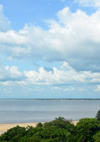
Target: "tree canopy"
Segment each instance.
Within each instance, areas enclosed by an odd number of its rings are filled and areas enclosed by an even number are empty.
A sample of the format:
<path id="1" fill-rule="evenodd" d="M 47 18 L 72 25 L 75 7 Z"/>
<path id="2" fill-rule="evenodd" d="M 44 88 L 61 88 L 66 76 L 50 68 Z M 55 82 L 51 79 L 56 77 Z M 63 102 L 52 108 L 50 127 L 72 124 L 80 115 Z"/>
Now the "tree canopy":
<path id="1" fill-rule="evenodd" d="M 100 121 L 100 110 L 99 110 L 96 115 L 96 119 Z"/>

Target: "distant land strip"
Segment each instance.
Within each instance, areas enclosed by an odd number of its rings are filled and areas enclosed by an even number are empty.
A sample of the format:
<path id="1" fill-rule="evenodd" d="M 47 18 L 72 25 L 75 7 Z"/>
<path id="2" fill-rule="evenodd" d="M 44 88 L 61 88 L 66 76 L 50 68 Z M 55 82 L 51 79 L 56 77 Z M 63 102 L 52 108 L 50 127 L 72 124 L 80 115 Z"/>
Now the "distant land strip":
<path id="1" fill-rule="evenodd" d="M 52 101 L 59 100 L 57 101 L 68 100 L 100 100 L 100 98 L 0 98 L 0 100 L 42 100 L 40 101 L 44 100 L 48 100 Z"/>

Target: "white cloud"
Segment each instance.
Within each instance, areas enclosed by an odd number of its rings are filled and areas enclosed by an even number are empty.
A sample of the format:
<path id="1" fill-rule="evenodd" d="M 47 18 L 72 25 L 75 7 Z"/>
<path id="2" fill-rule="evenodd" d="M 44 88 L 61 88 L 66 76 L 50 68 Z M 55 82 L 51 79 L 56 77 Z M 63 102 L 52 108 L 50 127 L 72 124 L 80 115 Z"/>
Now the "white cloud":
<path id="1" fill-rule="evenodd" d="M 70 69 L 71 71 L 72 67 L 69 66 L 68 62 L 64 62 L 66 61 L 62 62 L 62 64 L 61 69 L 66 70 L 66 69 Z"/>
<path id="2" fill-rule="evenodd" d="M 74 2 L 79 2 L 79 4 L 81 4 L 83 6 L 90 6 L 98 8 L 100 8 L 100 1 L 98 0 L 74 0 Z"/>
<path id="3" fill-rule="evenodd" d="M 13 30 L 9 30 L 6 32 L 0 32 L 0 52 L 6 54 L 8 58 L 13 60 L 15 58 L 24 60 L 26 58 L 33 60 L 54 61 L 67 61 L 73 60 L 75 64 L 81 60 L 82 60 L 82 64 L 84 64 L 84 62 L 90 64 L 86 67 L 88 68 L 88 66 L 91 66 L 93 60 L 96 68 L 96 65 L 98 68 L 97 62 L 99 62 L 100 58 L 100 41 L 99 37 L 100 33 L 100 11 L 96 11 L 95 13 L 90 16 L 86 15 L 86 13 L 80 10 L 78 10 L 74 13 L 72 13 L 68 7 L 66 7 L 57 13 L 58 18 L 58 22 L 53 20 L 46 21 L 49 26 L 49 30 L 46 31 L 42 29 L 43 28 L 37 26 L 31 25 L 30 26 L 26 24 L 24 28 L 18 32 L 16 32 Z"/>
<path id="4" fill-rule="evenodd" d="M 64 92 L 69 91 L 73 91 L 75 89 L 72 87 L 68 87 L 70 88 L 67 88 L 63 90 Z"/>
<path id="5" fill-rule="evenodd" d="M 83 83 L 83 84 L 86 83 L 94 83 L 94 81 L 95 79 L 95 83 L 99 83 L 100 79 L 100 73 L 92 73 L 89 71 L 83 71 L 79 72 L 75 71 L 72 67 L 70 70 L 65 69 L 67 70 L 63 69 L 65 70 L 62 69 L 60 70 L 54 67 L 53 68 L 53 72 L 49 71 L 50 72 L 46 71 L 43 67 L 40 67 L 39 70 L 39 72 L 33 71 L 25 71 L 24 74 L 27 78 L 27 82 L 35 85 L 54 85 L 58 84 L 56 85 L 69 84 L 75 84 L 73 85 Z M 66 62 L 62 63 L 62 64 L 66 64 L 64 63 Z M 66 63 L 67 65 L 67 62 Z"/>
<path id="6" fill-rule="evenodd" d="M 99 37 L 100 33 L 100 12 L 98 11 L 90 16 L 88 16 L 83 12 L 79 10 L 75 13 L 71 12 L 68 7 L 58 12 L 59 24 L 55 21 L 49 21 L 50 23 L 49 27 L 50 27 L 49 31 L 43 31 L 40 27 L 30 26 L 26 25 L 24 29 L 23 29 L 18 32 L 16 32 L 12 30 L 8 31 L 5 33 L 1 32 L 0 35 L 0 48 L 1 52 L 5 52 L 8 56 L 11 56 L 17 58 L 30 58 L 41 59 L 45 61 L 60 60 L 65 60 L 68 58 L 76 58 L 80 59 L 99 58 L 100 47 L 99 49 L 100 43 Z M 64 24 L 63 25 L 62 27 L 60 23 Z"/>
<path id="7" fill-rule="evenodd" d="M 100 91 L 100 85 L 97 85 L 97 88 L 93 90 L 96 91 Z"/>
<path id="8" fill-rule="evenodd" d="M 3 14 L 3 7 L 4 6 L 0 5 L 0 31 L 5 32 L 10 28 L 10 22 Z"/>
<path id="9" fill-rule="evenodd" d="M 12 82 L 12 83 L 16 81 L 22 81 L 22 78 L 24 78 L 21 72 L 18 71 L 18 67 L 14 66 L 11 67 L 7 66 L 3 66 L 5 67 L 1 67 L 0 70 L 0 83 L 4 85 L 7 85 Z"/>
<path id="10" fill-rule="evenodd" d="M 13 66 L 10 68 L 9 66 L 5 66 L 6 71 L 10 73 L 12 78 L 17 78 L 22 76 L 22 73 L 18 71 L 18 67 L 14 66 Z"/>
<path id="11" fill-rule="evenodd" d="M 56 90 L 61 90 L 61 88 L 56 86 L 53 88 Z"/>
<path id="12" fill-rule="evenodd" d="M 21 86 L 39 85 L 55 85 L 54 89 L 57 90 L 61 90 L 61 87 L 55 86 L 58 85 L 76 85 L 81 84 L 79 85 L 85 84 L 89 84 L 100 83 L 100 73 L 93 73 L 89 71 L 83 71 L 79 72 L 75 71 L 71 66 L 70 69 L 58 69 L 55 67 L 53 67 L 53 72 L 51 71 L 47 71 L 42 67 L 39 68 L 38 72 L 37 72 L 34 70 L 21 72 L 19 71 L 17 66 L 11 66 L 13 67 L 6 66 L 1 68 L 0 69 L 0 84 L 3 85 L 8 85 L 17 86 L 15 85 Z M 72 91 L 75 89 L 72 87 L 67 88 L 63 91 Z M 61 66 L 65 64 L 68 65 L 67 62 L 63 62 Z"/>

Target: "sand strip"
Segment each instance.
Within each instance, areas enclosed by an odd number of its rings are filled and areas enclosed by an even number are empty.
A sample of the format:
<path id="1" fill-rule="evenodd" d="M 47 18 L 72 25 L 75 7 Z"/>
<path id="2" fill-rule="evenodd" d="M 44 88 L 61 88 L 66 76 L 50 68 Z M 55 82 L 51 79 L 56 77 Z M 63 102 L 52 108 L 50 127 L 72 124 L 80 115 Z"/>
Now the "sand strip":
<path id="1" fill-rule="evenodd" d="M 38 124 L 36 123 L 13 123 L 11 124 L 0 124 L 0 132 L 2 132 L 6 131 L 11 128 L 16 127 L 18 125 L 22 127 L 33 126 L 34 127 Z"/>
<path id="2" fill-rule="evenodd" d="M 72 121 L 72 122 L 75 126 L 79 121 Z"/>
<path id="3" fill-rule="evenodd" d="M 39 122 L 34 123 L 36 122 L 32 123 L 19 123 L 5 124 L 0 124 L 0 133 L 4 132 L 11 128 L 16 127 L 18 125 L 22 127 L 32 126 L 35 127 Z M 76 123 L 79 121 L 72 121 L 73 124 L 76 125 Z M 46 122 L 42 122 L 40 123 L 44 123 Z"/>

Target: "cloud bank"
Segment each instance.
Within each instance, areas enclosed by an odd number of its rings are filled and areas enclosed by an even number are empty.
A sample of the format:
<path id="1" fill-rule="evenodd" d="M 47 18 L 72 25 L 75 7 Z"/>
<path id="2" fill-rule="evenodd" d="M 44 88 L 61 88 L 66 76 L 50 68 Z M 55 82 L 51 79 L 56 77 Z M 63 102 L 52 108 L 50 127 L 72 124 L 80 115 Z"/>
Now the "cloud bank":
<path id="1" fill-rule="evenodd" d="M 61 65 L 60 69 L 58 69 L 55 67 L 51 68 L 53 69 L 53 73 L 52 71 L 47 71 L 42 67 L 39 68 L 38 72 L 34 70 L 28 71 L 24 71 L 22 74 L 19 70 L 18 72 L 18 67 L 14 66 L 11 67 L 7 66 L 4 67 L 0 69 L 0 83 L 3 85 L 21 85 L 19 84 L 26 85 L 44 85 L 59 85 L 78 84 L 89 84 L 100 83 L 100 73 L 93 73 L 89 71 L 84 71 L 78 72 L 73 69 L 67 62 L 62 62 Z"/>
<path id="2" fill-rule="evenodd" d="M 98 61 L 100 58 L 99 54 L 100 52 L 100 42 L 99 38 L 100 32 L 100 11 L 97 11 L 90 16 L 86 15 L 86 13 L 80 10 L 77 10 L 76 13 L 72 13 L 68 7 L 66 7 L 57 13 L 58 21 L 59 22 L 52 20 L 47 21 L 48 27 L 49 25 L 49 30 L 44 30 L 40 27 L 32 25 L 28 25 L 26 24 L 24 28 L 18 32 L 16 32 L 13 30 L 9 30 L 5 32 L 0 31 L 0 51 L 1 53 L 5 53 L 9 58 L 10 59 L 23 59 L 28 58 L 32 60 L 41 60 L 49 62 L 56 61 L 67 61 L 74 67 L 75 63 L 77 67 L 79 63 L 78 61 L 80 60 L 81 64 L 85 64 L 89 68 L 85 70 L 90 70 L 93 68 L 93 64 L 98 70 Z M 73 59 L 74 60 L 74 66 L 73 64 Z M 4 24 L 3 20 L 2 21 Z"/>
<path id="3" fill-rule="evenodd" d="M 78 10 L 74 13 L 70 11 L 69 7 L 65 7 L 65 8 L 57 12 L 57 20 L 50 20 L 46 21 L 49 28 L 48 30 L 41 29 L 43 28 L 39 26 L 25 24 L 24 28 L 17 32 L 9 28 L 10 24 L 9 20 L 3 15 L 3 10 L 1 5 L 0 7 L 0 53 L 5 56 L 6 56 L 8 60 L 23 60 L 28 59 L 33 61 L 37 61 L 41 60 L 45 62 L 52 62 L 57 61 L 61 63 L 60 70 L 56 67 L 49 68 L 41 66 L 38 71 L 32 70 L 29 71 L 25 70 L 22 72 L 19 71 L 17 66 L 4 66 L 0 68 L 0 84 L 6 86 L 17 86 L 24 85 L 22 86 L 35 85 L 39 85 L 44 86 L 42 85 L 48 86 L 46 85 L 57 86 L 53 89 L 58 90 L 62 90 L 56 85 L 82 85 L 86 84 L 91 85 L 95 84 L 95 86 L 92 90 L 96 91 L 100 91 L 100 76 L 100 54 L 99 56 L 100 50 L 100 41 L 99 37 L 100 33 L 100 12 L 98 9 L 94 14 L 88 15 L 84 12 L 82 10 Z M 84 1 L 80 0 L 79 3 L 85 6 L 92 5 L 94 1 Z M 72 87 L 66 88 L 63 92 L 72 91 L 75 89 Z M 97 1 L 95 1 L 95 5 L 97 5 Z M 79 88 L 81 91 L 83 89 Z"/>

